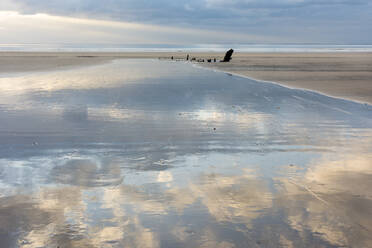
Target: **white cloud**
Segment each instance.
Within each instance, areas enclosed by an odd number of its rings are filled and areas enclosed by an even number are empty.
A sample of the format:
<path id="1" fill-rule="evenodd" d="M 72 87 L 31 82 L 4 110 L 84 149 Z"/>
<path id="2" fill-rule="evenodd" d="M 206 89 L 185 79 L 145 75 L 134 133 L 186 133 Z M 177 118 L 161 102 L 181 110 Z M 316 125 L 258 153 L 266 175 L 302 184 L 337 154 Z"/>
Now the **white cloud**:
<path id="1" fill-rule="evenodd" d="M 56 42 L 61 43 L 132 43 L 150 44 L 165 43 L 169 44 L 174 43 L 205 43 L 209 41 L 220 42 L 226 41 L 231 42 L 235 42 L 243 40 L 249 42 L 265 39 L 268 37 L 261 37 L 252 35 L 187 28 L 178 28 L 159 25 L 141 24 L 137 23 L 101 20 L 80 18 L 55 16 L 46 14 L 23 15 L 17 12 L 5 11 L 0 11 L 0 23 L 13 32 L 1 32 L 2 43 L 52 43 Z"/>

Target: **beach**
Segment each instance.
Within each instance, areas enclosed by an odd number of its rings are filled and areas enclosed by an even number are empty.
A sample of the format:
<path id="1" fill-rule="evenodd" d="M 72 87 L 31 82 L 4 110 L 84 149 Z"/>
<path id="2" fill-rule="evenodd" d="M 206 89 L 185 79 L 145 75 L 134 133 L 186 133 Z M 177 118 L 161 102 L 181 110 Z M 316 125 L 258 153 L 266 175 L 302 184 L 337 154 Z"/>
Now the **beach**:
<path id="1" fill-rule="evenodd" d="M 260 80 L 275 82 L 288 87 L 311 90 L 331 96 L 353 100 L 372 104 L 372 53 L 256 53 L 244 54 L 236 53 L 230 63 L 225 63 L 207 64 L 212 68 Z"/>
<path id="2" fill-rule="evenodd" d="M 216 70 L 184 62 L 185 54 L 157 53 L 114 54 L 110 53 L 20 53 L 1 57 L 0 92 L 0 247 L 207 247 L 371 247 L 372 219 L 372 171 L 370 167 L 372 159 L 372 106 L 330 97 L 310 91 L 287 88 L 277 84 L 262 82 Z M 198 58 L 219 57 L 215 54 L 190 54 Z"/>
<path id="3" fill-rule="evenodd" d="M 234 52 L 232 61 L 228 63 L 196 63 L 202 66 L 265 81 L 275 82 L 288 87 L 311 90 L 331 96 L 372 104 L 372 53 L 351 52 L 329 53 L 244 53 Z M 169 59 L 173 56 L 175 60 L 185 60 L 188 53 L 182 52 L 173 53 L 169 52 L 129 52 L 123 53 L 101 52 L 0 52 L 0 73 L 6 73 L 27 71 L 44 70 L 82 65 L 92 65 L 106 62 L 114 59 L 125 58 Z M 189 53 L 190 58 L 214 59 L 221 60 L 224 53 L 210 52 Z"/>
<path id="4" fill-rule="evenodd" d="M 333 248 L 337 247 L 372 248 L 372 1 L 319 1 L 315 0 L 269 1 L 252 0 L 232 1 L 213 0 L 197 1 L 68 1 L 0 0 L 0 248 L 81 248 L 123 248 Z"/>

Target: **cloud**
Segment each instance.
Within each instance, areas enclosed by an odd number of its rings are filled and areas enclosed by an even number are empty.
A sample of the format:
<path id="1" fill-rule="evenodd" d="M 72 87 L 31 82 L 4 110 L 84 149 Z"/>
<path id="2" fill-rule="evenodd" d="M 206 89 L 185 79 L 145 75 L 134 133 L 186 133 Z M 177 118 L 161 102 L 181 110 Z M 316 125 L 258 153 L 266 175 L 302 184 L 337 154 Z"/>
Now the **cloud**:
<path id="1" fill-rule="evenodd" d="M 372 24 L 372 8 L 370 0 L 247 0 L 181 0 L 177 1 L 163 0 L 154 1 L 138 0 L 109 0 L 105 1 L 91 0 L 67 1 L 55 0 L 7 0 L 0 2 L 0 10 L 15 10 L 22 14 L 30 14 L 45 13 L 56 16 L 67 16 L 88 19 L 95 19 L 176 27 L 181 28 L 204 29 L 218 31 L 228 31 L 246 35 L 261 36 L 276 36 L 276 39 L 263 39 L 259 42 L 322 42 L 345 43 L 372 43 L 372 36 L 369 28 Z M 254 42 L 257 40 L 249 40 L 237 37 L 238 42 Z M 207 43 L 216 43 L 215 39 L 209 39 Z M 185 38 L 179 38 L 177 43 L 182 42 Z M 216 42 L 232 42 L 228 39 L 225 40 Z M 164 37 L 171 39 L 172 35 Z"/>
<path id="2" fill-rule="evenodd" d="M 366 4 L 369 2 L 366 0 L 330 0 L 326 1 L 322 0 L 230 0 L 232 1 L 224 0 L 205 0 L 206 6 L 211 7 L 221 7 L 232 6 L 250 8 L 265 8 L 269 9 L 284 8 L 293 8 L 323 5 L 323 6 L 346 5 L 355 5 Z"/>
<path id="3" fill-rule="evenodd" d="M 220 42 L 256 41 L 260 39 L 268 39 L 259 36 L 229 32 L 208 30 L 195 28 L 175 27 L 164 25 L 145 24 L 129 22 L 70 17 L 50 15 L 48 14 L 21 14 L 17 12 L 9 11 L 0 11 L 0 23 L 6 28 L 2 32 L 2 42 L 5 43 L 102 43 L 151 44 L 179 44 L 181 41 L 183 44 L 196 43 L 204 43 L 209 41 Z"/>

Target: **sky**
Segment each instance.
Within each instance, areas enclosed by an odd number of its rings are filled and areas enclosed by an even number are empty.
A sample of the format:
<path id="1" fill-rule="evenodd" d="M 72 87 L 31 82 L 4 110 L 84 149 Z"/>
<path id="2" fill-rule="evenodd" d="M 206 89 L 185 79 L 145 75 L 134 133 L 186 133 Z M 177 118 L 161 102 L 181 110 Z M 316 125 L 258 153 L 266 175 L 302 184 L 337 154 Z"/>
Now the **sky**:
<path id="1" fill-rule="evenodd" d="M 340 44 L 372 44 L 372 0 L 0 0 L 0 43 L 4 44 L 13 43 L 66 43 L 165 44 L 210 44 L 247 43 L 317 43 Z"/>

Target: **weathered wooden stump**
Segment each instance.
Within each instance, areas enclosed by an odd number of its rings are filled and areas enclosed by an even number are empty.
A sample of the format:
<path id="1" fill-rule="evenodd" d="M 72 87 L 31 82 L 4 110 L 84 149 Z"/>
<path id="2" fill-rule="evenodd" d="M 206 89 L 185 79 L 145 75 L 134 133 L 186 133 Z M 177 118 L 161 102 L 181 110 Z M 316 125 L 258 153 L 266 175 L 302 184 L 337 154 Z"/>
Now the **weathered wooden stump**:
<path id="1" fill-rule="evenodd" d="M 231 49 L 227 51 L 224 58 L 221 62 L 229 62 L 231 60 L 232 56 L 232 55 L 234 51 L 235 50 Z"/>

